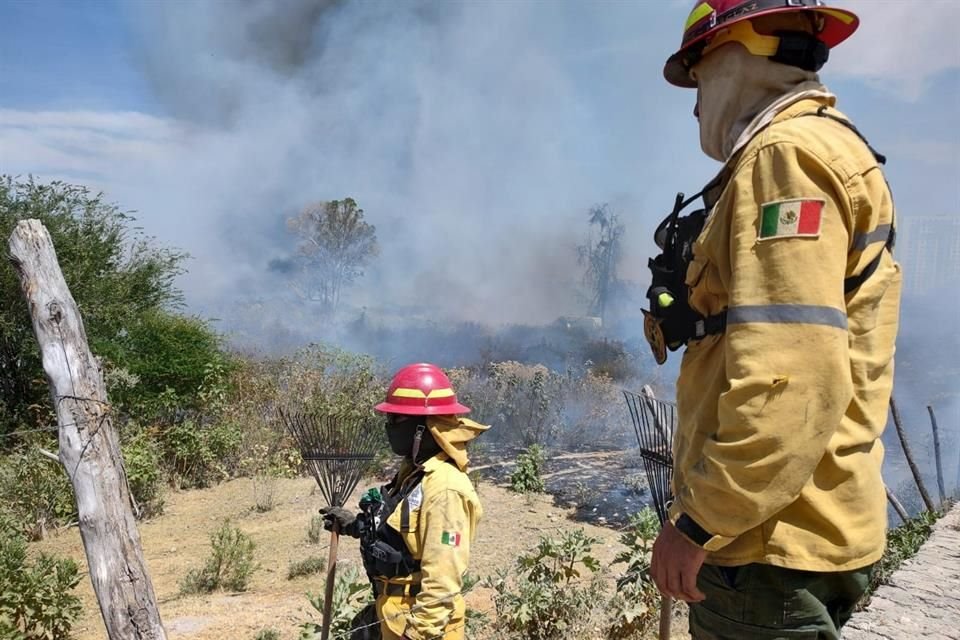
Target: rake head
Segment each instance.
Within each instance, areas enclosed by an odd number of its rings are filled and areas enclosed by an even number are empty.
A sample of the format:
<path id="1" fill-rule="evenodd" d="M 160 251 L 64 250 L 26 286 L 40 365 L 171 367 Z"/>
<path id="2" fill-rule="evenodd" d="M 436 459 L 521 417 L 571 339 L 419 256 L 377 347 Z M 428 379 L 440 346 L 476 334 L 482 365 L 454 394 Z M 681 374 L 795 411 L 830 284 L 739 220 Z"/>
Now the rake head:
<path id="1" fill-rule="evenodd" d="M 676 407 L 671 403 L 656 399 L 649 387 L 644 387 L 640 394 L 623 391 L 637 436 L 644 468 L 650 489 L 654 508 L 662 525 L 667 520 L 667 513 L 672 497 L 671 486 L 673 466 L 672 446 L 676 425 Z"/>
<path id="2" fill-rule="evenodd" d="M 307 464 L 329 506 L 342 507 L 359 482 L 361 477 L 376 454 L 379 444 L 378 431 L 368 420 L 331 415 L 320 415 L 279 410 L 280 419 L 295 440 L 302 457 Z"/>

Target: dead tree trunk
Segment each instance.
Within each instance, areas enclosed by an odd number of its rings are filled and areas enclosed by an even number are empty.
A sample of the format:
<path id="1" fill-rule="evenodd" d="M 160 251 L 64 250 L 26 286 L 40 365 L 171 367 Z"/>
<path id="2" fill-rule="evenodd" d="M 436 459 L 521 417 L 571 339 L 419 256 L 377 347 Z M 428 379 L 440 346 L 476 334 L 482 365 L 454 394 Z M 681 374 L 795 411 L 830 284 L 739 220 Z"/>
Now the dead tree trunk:
<path id="1" fill-rule="evenodd" d="M 63 277 L 50 236 L 39 220 L 20 221 L 9 239 L 11 259 L 27 301 L 59 425 L 59 458 L 73 485 L 79 517 L 79 526 L 86 554 L 91 579 L 110 640 L 166 640 L 166 634 L 161 622 L 152 583 L 143 556 L 117 436 L 114 430 L 101 370 L 89 348 L 79 311 Z"/>

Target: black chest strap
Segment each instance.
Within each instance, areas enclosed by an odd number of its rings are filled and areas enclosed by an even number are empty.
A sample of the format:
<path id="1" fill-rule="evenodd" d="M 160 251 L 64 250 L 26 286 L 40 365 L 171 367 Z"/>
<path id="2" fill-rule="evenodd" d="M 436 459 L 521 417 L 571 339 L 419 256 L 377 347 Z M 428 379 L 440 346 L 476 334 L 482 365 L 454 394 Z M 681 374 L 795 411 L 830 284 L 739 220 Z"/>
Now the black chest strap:
<path id="1" fill-rule="evenodd" d="M 815 116 L 827 118 L 843 126 L 855 134 L 865 145 L 874 157 L 878 164 L 885 165 L 887 160 L 886 156 L 878 152 L 852 122 L 843 118 L 827 113 L 828 105 L 823 105 L 816 110 L 818 111 L 801 114 L 801 116 Z M 874 259 L 867 264 L 859 274 L 844 279 L 844 294 L 848 295 L 856 290 L 870 278 L 879 266 L 885 251 L 881 250 Z M 896 237 L 895 225 L 892 220 L 884 249 L 892 254 L 894 248 Z"/>
<path id="2" fill-rule="evenodd" d="M 717 314 L 700 318 L 694 321 L 692 335 L 692 339 L 701 339 L 705 337 L 724 333 L 727 325 L 727 311 L 725 310 Z M 815 112 L 800 115 L 825 117 L 840 124 L 850 130 L 863 142 L 880 165 L 885 165 L 887 161 L 886 157 L 874 148 L 853 123 L 843 118 L 827 113 L 828 105 L 823 105 Z M 855 291 L 861 286 L 872 276 L 879 266 L 883 256 L 883 250 L 874 259 L 869 262 L 859 274 L 844 279 L 844 294 L 848 295 Z M 884 247 L 887 251 L 892 253 L 895 244 L 896 234 L 895 225 L 891 223 L 889 233 Z M 705 191 L 712 185 L 708 185 Z"/>

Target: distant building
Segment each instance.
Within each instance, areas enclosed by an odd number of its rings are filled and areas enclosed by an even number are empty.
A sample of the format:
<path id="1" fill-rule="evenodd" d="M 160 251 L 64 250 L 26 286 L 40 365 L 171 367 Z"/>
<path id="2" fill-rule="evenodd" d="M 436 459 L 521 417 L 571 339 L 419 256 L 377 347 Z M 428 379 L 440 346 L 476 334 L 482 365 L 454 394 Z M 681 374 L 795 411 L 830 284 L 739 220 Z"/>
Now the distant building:
<path id="1" fill-rule="evenodd" d="M 917 294 L 922 294 L 951 284 L 955 286 L 960 269 L 960 216 L 905 216 L 898 220 L 896 248 L 895 253 L 904 270 L 904 283 L 906 291 Z"/>

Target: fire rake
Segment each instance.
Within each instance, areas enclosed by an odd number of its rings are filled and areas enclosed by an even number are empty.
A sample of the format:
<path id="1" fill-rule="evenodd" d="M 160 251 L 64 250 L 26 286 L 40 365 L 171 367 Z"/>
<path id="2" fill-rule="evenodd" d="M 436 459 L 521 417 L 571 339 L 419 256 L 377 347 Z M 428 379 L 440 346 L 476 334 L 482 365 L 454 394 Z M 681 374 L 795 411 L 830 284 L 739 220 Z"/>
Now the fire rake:
<path id="1" fill-rule="evenodd" d="M 667 520 L 667 514 L 672 498 L 671 486 L 673 467 L 672 445 L 676 428 L 676 409 L 674 405 L 656 398 L 651 388 L 645 385 L 639 394 L 623 391 L 639 443 L 640 453 L 651 494 L 654 509 L 662 526 Z M 669 640 L 671 632 L 672 597 L 661 595 L 660 627 L 660 640 Z"/>
<path id="2" fill-rule="evenodd" d="M 330 507 L 343 507 L 372 461 L 379 445 L 378 434 L 368 420 L 331 415 L 317 415 L 305 413 L 287 412 L 280 410 L 280 419 L 297 443 L 301 455 L 319 486 L 322 495 Z M 331 532 L 321 634 L 321 640 L 327 640 L 329 636 L 339 534 L 336 524 Z"/>

